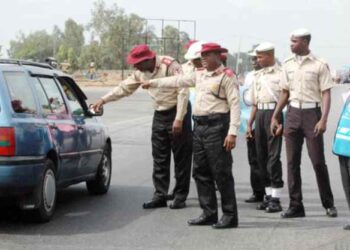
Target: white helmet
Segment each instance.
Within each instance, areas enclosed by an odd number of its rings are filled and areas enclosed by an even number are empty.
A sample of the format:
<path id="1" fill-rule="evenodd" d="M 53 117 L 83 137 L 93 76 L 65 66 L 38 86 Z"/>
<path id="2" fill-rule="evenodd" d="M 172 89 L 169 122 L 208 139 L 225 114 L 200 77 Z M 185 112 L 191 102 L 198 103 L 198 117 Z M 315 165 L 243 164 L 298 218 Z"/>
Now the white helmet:
<path id="1" fill-rule="evenodd" d="M 188 60 L 192 60 L 201 58 L 202 43 L 203 44 L 205 43 L 201 41 L 196 41 L 198 42 L 192 43 L 187 52 L 184 56 L 185 59 Z"/>

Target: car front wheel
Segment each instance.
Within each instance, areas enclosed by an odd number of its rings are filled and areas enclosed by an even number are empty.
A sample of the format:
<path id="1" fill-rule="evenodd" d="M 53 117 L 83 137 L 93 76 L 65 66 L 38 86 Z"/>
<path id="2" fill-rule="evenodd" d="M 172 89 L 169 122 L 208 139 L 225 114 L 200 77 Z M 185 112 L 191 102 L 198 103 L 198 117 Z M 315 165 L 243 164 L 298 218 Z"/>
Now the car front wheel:
<path id="1" fill-rule="evenodd" d="M 110 185 L 111 178 L 112 172 L 111 153 L 108 145 L 107 145 L 104 150 L 102 158 L 97 170 L 96 177 L 94 180 L 87 181 L 86 184 L 89 193 L 95 195 L 99 195 L 107 193 Z"/>

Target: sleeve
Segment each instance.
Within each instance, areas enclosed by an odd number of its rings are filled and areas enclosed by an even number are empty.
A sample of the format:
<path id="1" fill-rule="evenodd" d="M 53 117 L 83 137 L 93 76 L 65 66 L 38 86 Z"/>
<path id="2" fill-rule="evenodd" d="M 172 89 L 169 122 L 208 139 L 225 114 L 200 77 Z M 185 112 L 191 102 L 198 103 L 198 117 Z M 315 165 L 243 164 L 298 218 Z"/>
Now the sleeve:
<path id="1" fill-rule="evenodd" d="M 240 106 L 239 91 L 237 87 L 238 82 L 236 77 L 227 77 L 225 83 L 225 92 L 230 110 L 230 125 L 228 133 L 229 135 L 233 135 L 237 136 L 239 130 L 240 124 Z"/>
<path id="2" fill-rule="evenodd" d="M 333 87 L 334 85 L 330 71 L 328 65 L 323 63 L 321 66 L 320 70 L 319 79 L 320 88 L 321 92 L 322 92 Z"/>
<path id="3" fill-rule="evenodd" d="M 289 85 L 288 78 L 288 74 L 286 69 L 284 65 L 282 68 L 280 83 L 281 90 L 282 89 L 290 91 L 289 90 Z"/>
<path id="4" fill-rule="evenodd" d="M 248 90 L 249 95 L 248 95 L 252 104 L 253 105 L 257 105 L 256 96 L 256 77 L 254 77 L 253 79 L 252 77 L 252 82 Z"/>
<path id="5" fill-rule="evenodd" d="M 137 76 L 136 77 L 136 72 L 133 72 L 128 78 L 123 81 L 116 87 L 101 98 L 105 103 L 113 101 L 116 101 L 122 98 L 130 95 L 135 92 L 140 85 L 140 82 Z"/>
<path id="6" fill-rule="evenodd" d="M 163 78 L 153 79 L 149 81 L 151 86 L 151 87 L 158 88 L 175 88 L 182 87 L 186 88 L 190 87 L 194 87 L 196 83 L 196 73 L 194 72 L 190 74 L 180 75 L 179 75 L 168 77 Z"/>
<path id="7" fill-rule="evenodd" d="M 179 87 L 177 91 L 177 111 L 175 119 L 178 120 L 182 121 L 184 118 L 187 112 L 187 108 L 189 99 L 189 88 Z M 169 69 L 169 74 L 173 76 L 180 75 L 182 75 L 182 70 L 181 65 L 177 62 L 175 61 L 169 66 L 168 71 Z"/>

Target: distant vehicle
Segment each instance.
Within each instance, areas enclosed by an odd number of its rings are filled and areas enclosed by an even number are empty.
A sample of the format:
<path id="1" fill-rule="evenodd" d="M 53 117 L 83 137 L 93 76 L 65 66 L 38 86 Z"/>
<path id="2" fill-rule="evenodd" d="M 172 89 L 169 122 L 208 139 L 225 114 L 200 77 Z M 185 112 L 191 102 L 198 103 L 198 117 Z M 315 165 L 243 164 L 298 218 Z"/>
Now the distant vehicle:
<path id="1" fill-rule="evenodd" d="M 87 97 L 70 76 L 46 64 L 42 64 L 25 61 L 9 60 L 0 60 L 0 196 L 15 196 L 20 208 L 24 210 L 33 210 L 34 217 L 39 222 L 48 222 L 52 217 L 55 210 L 57 189 L 84 181 L 90 194 L 104 194 L 108 191 L 111 179 L 112 166 L 111 161 L 111 140 L 104 125 L 95 117 L 103 114 L 97 114 L 90 110 L 86 103 Z"/>

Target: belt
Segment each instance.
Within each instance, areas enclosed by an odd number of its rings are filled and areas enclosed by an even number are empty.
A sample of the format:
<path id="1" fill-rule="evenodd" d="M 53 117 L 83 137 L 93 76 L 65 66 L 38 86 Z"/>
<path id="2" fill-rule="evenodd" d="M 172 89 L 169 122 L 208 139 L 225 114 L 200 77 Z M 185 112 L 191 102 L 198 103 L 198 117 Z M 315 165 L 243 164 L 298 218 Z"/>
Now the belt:
<path id="1" fill-rule="evenodd" d="M 222 123 L 229 122 L 230 118 L 230 114 L 228 113 L 224 114 L 216 114 L 205 116 L 193 116 L 193 119 L 197 124 L 202 125 L 215 125 L 219 123 Z"/>
<path id="2" fill-rule="evenodd" d="M 177 106 L 175 106 L 167 110 L 160 110 L 162 111 L 157 110 L 155 111 L 157 114 L 166 115 L 170 114 L 177 111 Z"/>
<path id="3" fill-rule="evenodd" d="M 288 104 L 291 106 L 295 108 L 302 109 L 309 109 L 316 108 L 320 107 L 320 103 L 316 102 L 302 102 L 292 101 Z"/>
<path id="4" fill-rule="evenodd" d="M 276 106 L 276 103 L 274 102 L 272 103 L 259 103 L 257 104 L 257 108 L 260 110 L 274 110 Z"/>

